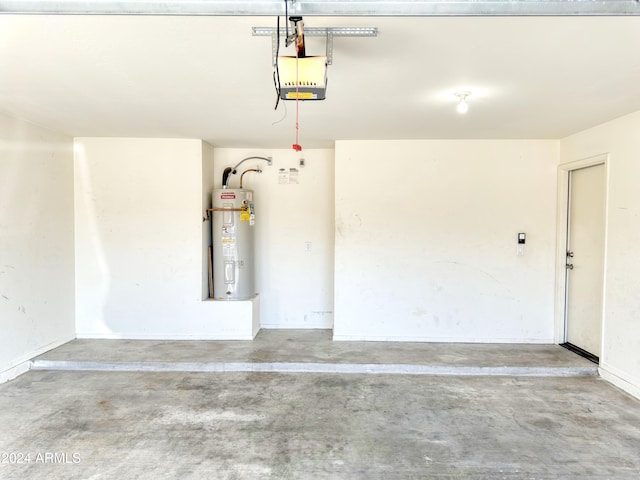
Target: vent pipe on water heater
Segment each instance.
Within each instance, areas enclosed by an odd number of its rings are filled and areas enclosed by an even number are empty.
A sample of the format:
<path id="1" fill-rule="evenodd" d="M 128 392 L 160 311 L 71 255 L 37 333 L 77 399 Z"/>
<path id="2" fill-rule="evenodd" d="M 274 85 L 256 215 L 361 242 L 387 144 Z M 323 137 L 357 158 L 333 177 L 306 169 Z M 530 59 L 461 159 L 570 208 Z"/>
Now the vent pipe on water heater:
<path id="1" fill-rule="evenodd" d="M 225 189 L 227 188 L 228 182 L 228 178 L 233 171 L 234 170 L 230 167 L 226 167 L 223 172 L 222 183 L 222 188 Z"/>

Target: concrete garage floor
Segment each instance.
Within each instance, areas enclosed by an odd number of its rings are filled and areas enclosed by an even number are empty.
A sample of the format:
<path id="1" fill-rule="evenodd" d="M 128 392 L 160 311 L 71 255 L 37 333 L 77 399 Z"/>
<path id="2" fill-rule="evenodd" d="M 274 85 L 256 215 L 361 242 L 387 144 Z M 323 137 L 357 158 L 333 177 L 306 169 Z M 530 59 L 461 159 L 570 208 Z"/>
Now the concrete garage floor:
<path id="1" fill-rule="evenodd" d="M 36 358 L 32 365 L 34 369 L 54 369 L 186 371 L 297 371 L 366 373 L 372 371 L 382 373 L 387 371 L 420 374 L 508 374 L 597 375 L 596 365 L 556 345 L 516 345 L 386 342 L 333 342 L 329 330 L 261 330 L 254 341 L 164 341 L 142 340 L 75 340 Z"/>
<path id="2" fill-rule="evenodd" d="M 615 479 L 640 479 L 640 402 L 595 376 L 576 370 L 578 376 L 467 376 L 408 374 L 281 373 L 74 371 L 34 370 L 0 387 L 0 478 L 5 479 L 366 479 L 468 478 L 475 479 L 548 479 L 552 478 Z M 440 351 L 439 363 L 463 366 L 480 351 L 486 366 L 540 367 L 546 358 L 551 366 L 582 366 L 582 359 L 555 346 L 427 345 L 423 359 L 438 366 L 434 352 Z M 81 362 L 85 358 L 126 363 L 130 357 L 106 356 L 118 343 L 99 341 L 74 341 L 45 356 Z M 337 345 L 348 362 L 393 356 L 393 363 L 408 365 L 419 349 L 417 344 L 407 345 L 410 353 L 403 357 L 399 344 L 364 344 L 366 356 L 353 345 Z M 276 354 L 275 344 L 299 343 L 311 337 L 299 332 L 265 333 L 272 341 L 234 342 L 237 356 L 218 357 L 212 353 L 205 361 L 239 361 L 256 348 Z M 140 354 L 131 361 L 194 361 L 193 357 L 184 357 L 185 343 L 171 342 L 179 351 L 171 354 L 157 343 L 145 353 L 132 342 L 122 342 Z M 305 358 L 302 346 L 285 349 L 291 356 L 269 357 L 269 361 L 317 361 L 324 356 L 315 351 Z M 200 342 L 191 342 L 192 349 L 200 349 Z M 532 346 L 535 353 L 520 353 Z M 96 354 L 111 343 L 101 357 Z M 490 360 L 492 348 L 499 352 Z"/>

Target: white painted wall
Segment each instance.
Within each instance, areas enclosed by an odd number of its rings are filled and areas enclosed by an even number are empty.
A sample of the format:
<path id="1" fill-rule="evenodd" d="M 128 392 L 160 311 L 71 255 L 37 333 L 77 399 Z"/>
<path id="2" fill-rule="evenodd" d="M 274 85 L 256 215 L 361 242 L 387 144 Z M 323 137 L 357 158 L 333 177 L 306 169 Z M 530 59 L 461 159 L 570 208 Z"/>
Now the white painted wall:
<path id="1" fill-rule="evenodd" d="M 640 244 L 640 196 L 639 192 L 640 168 L 640 111 L 632 114 L 570 136 L 561 141 L 561 163 L 566 163 L 602 154 L 609 154 L 607 221 L 606 234 L 606 254 L 604 305 L 603 341 L 600 363 L 602 375 L 640 398 L 640 256 L 637 252 Z"/>
<path id="2" fill-rule="evenodd" d="M 531 140 L 426 140 L 419 141 L 336 141 L 335 224 L 335 302 L 334 339 L 553 343 L 556 170 L 558 159 L 558 142 Z M 516 257 L 516 234 L 526 232 L 525 256 Z"/>
<path id="3" fill-rule="evenodd" d="M 76 274 L 76 325 L 78 337 L 103 338 L 182 338 L 191 339 L 220 338 L 247 339 L 253 337 L 259 298 L 252 302 L 220 302 L 204 301 L 205 242 L 209 240 L 203 220 L 206 197 L 202 190 L 209 184 L 204 177 L 211 169 L 211 148 L 198 139 L 78 138 L 76 142 L 75 166 Z"/>
<path id="4" fill-rule="evenodd" d="M 207 217 L 205 210 L 212 207 L 212 200 L 211 193 L 214 187 L 214 148 L 206 142 L 202 142 L 202 176 L 201 180 L 202 208 L 203 219 Z M 209 299 L 209 266 L 208 262 L 209 248 L 212 244 L 211 231 L 211 220 L 202 221 L 202 257 L 203 261 L 202 268 L 202 299 Z"/>
<path id="5" fill-rule="evenodd" d="M 0 333 L 0 382 L 9 379 L 26 370 L 28 359 L 75 338 L 74 310 L 73 139 L 0 114 Z"/>
<path id="6" fill-rule="evenodd" d="M 313 149 L 296 152 L 291 149 L 260 150 L 216 148 L 214 152 L 215 162 L 215 188 L 220 188 L 222 183 L 222 173 L 225 167 L 235 165 L 244 158 L 252 155 L 273 157 L 273 166 L 267 166 L 266 162 L 251 160 L 242 164 L 237 175 L 230 177 L 229 188 L 239 186 L 239 174 L 246 169 L 261 166 L 263 174 L 247 173 L 244 178 L 243 186 L 255 191 L 256 217 L 256 287 L 261 297 L 261 327 L 266 328 L 331 328 L 333 320 L 333 218 L 334 151 L 330 149 Z M 287 171 L 291 168 L 298 168 L 299 183 L 279 184 L 279 171 L 282 167 Z M 300 158 L 304 158 L 306 165 L 302 168 L 298 167 Z M 305 251 L 306 241 L 311 243 L 311 251 Z"/>

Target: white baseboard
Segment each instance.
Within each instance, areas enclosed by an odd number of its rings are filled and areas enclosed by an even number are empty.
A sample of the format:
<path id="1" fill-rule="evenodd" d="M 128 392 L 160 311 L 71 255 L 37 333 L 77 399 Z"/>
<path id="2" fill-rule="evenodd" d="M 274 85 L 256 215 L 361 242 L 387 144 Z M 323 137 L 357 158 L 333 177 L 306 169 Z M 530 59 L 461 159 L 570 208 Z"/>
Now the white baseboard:
<path id="1" fill-rule="evenodd" d="M 333 338 L 334 341 L 361 341 L 394 342 L 413 342 L 436 343 L 486 343 L 509 344 L 554 344 L 553 338 L 543 339 L 511 338 L 479 338 L 473 337 L 469 338 L 463 337 L 428 337 L 406 336 L 362 335 L 343 335 L 334 333 Z"/>
<path id="2" fill-rule="evenodd" d="M 0 384 L 13 379 L 27 372 L 30 367 L 30 360 L 54 348 L 56 348 L 76 338 L 74 334 L 70 336 L 62 337 L 50 343 L 29 352 L 15 359 L 8 366 L 0 366 Z"/>
<path id="3" fill-rule="evenodd" d="M 75 338 L 82 339 L 103 339 L 126 340 L 251 340 L 255 337 L 250 333 L 227 333 L 211 335 L 211 334 L 204 335 L 180 334 L 141 334 L 111 333 L 99 334 L 93 333 L 78 333 Z"/>
<path id="4" fill-rule="evenodd" d="M 293 324 L 289 323 L 285 324 L 281 324 L 277 323 L 273 324 L 267 324 L 263 323 L 259 326 L 263 329 L 288 330 L 328 330 L 332 329 L 332 325 L 323 323 L 313 324 L 306 323 L 300 324 Z"/>
<path id="5" fill-rule="evenodd" d="M 635 397 L 640 399 L 640 382 L 638 379 L 634 379 L 616 369 L 610 367 L 606 365 L 600 365 L 599 371 L 601 378 L 611 383 L 622 390 Z"/>
<path id="6" fill-rule="evenodd" d="M 28 371 L 30 367 L 30 361 L 26 361 L 19 364 L 4 371 L 0 372 L 0 384 L 4 383 L 11 380 Z"/>

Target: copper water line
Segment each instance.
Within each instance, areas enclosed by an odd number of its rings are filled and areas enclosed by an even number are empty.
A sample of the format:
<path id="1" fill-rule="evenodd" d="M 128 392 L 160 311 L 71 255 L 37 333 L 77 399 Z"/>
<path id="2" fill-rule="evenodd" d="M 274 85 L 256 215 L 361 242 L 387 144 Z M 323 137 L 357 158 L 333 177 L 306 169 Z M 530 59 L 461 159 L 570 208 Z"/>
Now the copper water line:
<path id="1" fill-rule="evenodd" d="M 248 169 L 243 172 L 240 177 L 240 184 L 239 188 L 242 189 L 243 179 L 243 177 L 246 173 L 251 172 L 256 172 L 260 173 L 263 172 L 259 169 Z"/>

